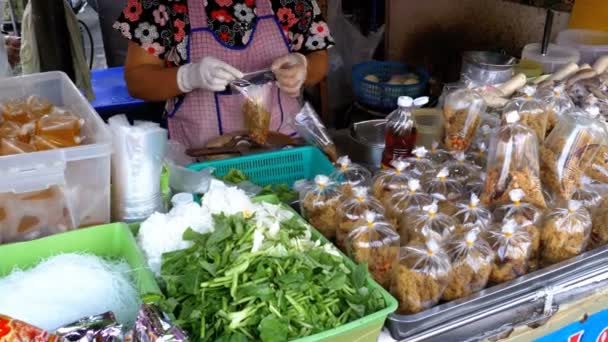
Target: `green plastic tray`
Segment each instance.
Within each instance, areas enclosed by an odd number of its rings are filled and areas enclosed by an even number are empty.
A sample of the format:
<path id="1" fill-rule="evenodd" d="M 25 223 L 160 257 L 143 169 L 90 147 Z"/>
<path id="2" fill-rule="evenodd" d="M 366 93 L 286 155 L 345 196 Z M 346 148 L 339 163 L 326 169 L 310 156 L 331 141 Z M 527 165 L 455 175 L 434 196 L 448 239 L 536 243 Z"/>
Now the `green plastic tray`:
<path id="1" fill-rule="evenodd" d="M 376 342 L 387 317 L 397 309 L 398 303 L 396 299 L 390 295 L 387 291 L 374 281 L 368 273 L 367 282 L 369 286 L 380 290 L 384 299 L 386 304 L 386 308 L 337 328 L 296 340 L 298 342 L 315 342 L 319 341 L 328 342 Z M 258 202 L 266 202 L 274 204 L 281 204 L 284 208 L 293 212 L 305 223 L 309 224 L 302 218 L 290 207 L 284 204 L 273 194 L 268 196 L 260 196 L 254 199 Z M 326 243 L 330 243 L 326 238 L 315 229 L 311 227 L 313 238 L 318 238 Z M 345 259 L 345 264 L 352 269 L 355 265 L 351 259 L 342 254 Z"/>
<path id="2" fill-rule="evenodd" d="M 72 231 L 43 238 L 36 240 L 0 246 L 0 277 L 7 275 L 16 268 L 25 269 L 32 268 L 45 259 L 59 254 L 70 253 L 86 253 L 109 258 L 124 258 L 131 267 L 133 279 L 143 301 L 148 303 L 157 301 L 163 297 L 153 274 L 148 267 L 144 256 L 137 245 L 134 237 L 126 224 L 116 223 Z"/>
<path id="3" fill-rule="evenodd" d="M 295 181 L 303 179 L 310 180 L 319 174 L 328 175 L 334 170 L 334 167 L 324 154 L 317 148 L 313 147 L 300 147 L 294 148 L 216 161 L 211 161 L 193 164 L 187 167 L 196 171 L 211 167 L 215 168 L 214 174 L 219 177 L 223 177 L 232 169 L 237 169 L 245 173 L 254 184 L 261 186 L 287 184 L 291 187 Z"/>

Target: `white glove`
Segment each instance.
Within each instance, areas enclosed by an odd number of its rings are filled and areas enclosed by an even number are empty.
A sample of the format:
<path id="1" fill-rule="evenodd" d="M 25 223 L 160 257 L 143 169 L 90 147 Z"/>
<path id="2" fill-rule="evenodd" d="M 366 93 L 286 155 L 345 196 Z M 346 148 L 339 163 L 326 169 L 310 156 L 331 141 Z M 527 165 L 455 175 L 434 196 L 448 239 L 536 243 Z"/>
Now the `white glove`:
<path id="1" fill-rule="evenodd" d="M 203 89 L 216 92 L 225 90 L 228 84 L 236 79 L 243 78 L 243 73 L 226 63 L 213 57 L 204 57 L 199 63 L 192 63 L 179 67 L 177 75 L 177 81 L 179 89 L 184 93 L 188 93 L 196 89 Z"/>
<path id="2" fill-rule="evenodd" d="M 287 93 L 289 96 L 296 97 L 300 96 L 300 91 L 307 77 L 307 60 L 305 56 L 299 53 L 291 53 L 275 60 L 272 64 L 271 68 L 276 77 L 280 89 Z"/>

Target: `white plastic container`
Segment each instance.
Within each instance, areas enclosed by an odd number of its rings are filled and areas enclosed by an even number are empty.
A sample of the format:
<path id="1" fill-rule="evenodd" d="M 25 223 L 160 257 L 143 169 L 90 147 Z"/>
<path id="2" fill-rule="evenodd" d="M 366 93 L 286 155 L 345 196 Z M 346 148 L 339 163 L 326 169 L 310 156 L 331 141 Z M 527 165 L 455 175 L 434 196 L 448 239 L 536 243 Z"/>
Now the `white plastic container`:
<path id="1" fill-rule="evenodd" d="M 32 239 L 79 227 L 108 223 L 110 219 L 110 159 L 112 151 L 111 138 L 108 128 L 86 99 L 82 95 L 66 74 L 59 72 L 43 73 L 0 80 L 0 103 L 10 99 L 22 98 L 34 95 L 47 99 L 54 104 L 78 114 L 85 122 L 81 132 L 85 140 L 81 146 L 0 157 L 0 243 Z M 35 215 L 41 228 L 28 231 L 19 231 L 15 225 L 14 221 L 33 214 L 26 207 L 29 202 L 17 203 L 10 199 L 28 192 L 36 194 L 51 188 L 62 194 L 66 203 L 58 209 L 53 206 L 40 206 L 48 209 L 39 216 L 40 208 Z M 69 224 L 58 226 L 50 218 L 57 215 L 52 210 L 67 210 L 62 216 L 69 216 Z"/>
<path id="2" fill-rule="evenodd" d="M 546 56 L 541 54 L 541 44 L 537 43 L 533 43 L 525 46 L 522 52 L 522 60 L 530 60 L 535 61 L 543 65 L 543 73 L 546 74 L 552 73 L 562 66 L 571 62 L 578 63 L 580 59 L 580 54 L 577 49 L 570 47 L 552 44 L 549 44 Z"/>
<path id="3" fill-rule="evenodd" d="M 592 65 L 596 60 L 598 58 L 604 55 L 608 55 L 608 32 L 604 31 L 573 29 L 560 31 L 556 39 L 556 43 L 561 46 L 571 47 L 577 49 L 580 53 L 580 63 L 582 64 L 586 63 Z"/>

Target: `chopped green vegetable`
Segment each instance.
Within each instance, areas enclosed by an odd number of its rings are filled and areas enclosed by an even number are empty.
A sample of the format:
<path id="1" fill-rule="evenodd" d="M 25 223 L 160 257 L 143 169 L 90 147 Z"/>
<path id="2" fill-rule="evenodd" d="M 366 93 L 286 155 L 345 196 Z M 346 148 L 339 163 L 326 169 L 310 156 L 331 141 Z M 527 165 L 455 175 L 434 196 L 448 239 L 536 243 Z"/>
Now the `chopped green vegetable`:
<path id="1" fill-rule="evenodd" d="M 166 298 L 160 305 L 174 320 L 175 324 L 188 331 L 193 341 L 263 341 L 267 342 L 284 341 L 307 336 L 337 327 L 384 308 L 386 304 L 378 289 L 368 288 L 366 282 L 367 271 L 365 265 L 357 266 L 352 272 L 344 263 L 343 257 L 335 252 L 334 248 L 310 239 L 310 230 L 297 216 L 280 223 L 282 229 L 270 235 L 268 228 L 260 225 L 255 216 L 246 220 L 242 215 L 230 216 L 215 216 L 215 231 L 209 234 L 199 234 L 191 230 L 185 231 L 184 238 L 194 243 L 193 247 L 163 255 L 161 278 Z M 264 237 L 260 248 L 260 237 Z"/>
<path id="2" fill-rule="evenodd" d="M 234 184 L 238 184 L 242 182 L 250 180 L 248 179 L 250 178 L 241 171 L 237 169 L 230 169 L 230 170 L 225 176 L 221 177 L 219 177 L 220 179 Z"/>
<path id="3" fill-rule="evenodd" d="M 275 195 L 283 202 L 288 204 L 298 199 L 298 193 L 290 188 L 287 184 L 280 184 L 276 185 L 268 185 L 262 188 L 261 192 L 257 194 L 258 196 L 271 195 Z M 224 177 L 220 177 L 221 180 L 235 184 L 239 184 L 246 181 L 249 181 L 249 177 L 244 173 L 240 170 L 236 169 L 231 169 Z"/>

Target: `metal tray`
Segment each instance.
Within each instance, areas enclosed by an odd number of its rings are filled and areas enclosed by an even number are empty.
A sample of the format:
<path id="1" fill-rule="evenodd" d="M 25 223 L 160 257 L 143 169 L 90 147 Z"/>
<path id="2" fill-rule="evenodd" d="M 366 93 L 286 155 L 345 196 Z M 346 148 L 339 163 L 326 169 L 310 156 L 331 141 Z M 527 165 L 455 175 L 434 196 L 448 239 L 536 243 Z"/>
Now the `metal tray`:
<path id="1" fill-rule="evenodd" d="M 400 315 L 394 314 L 388 317 L 386 324 L 393 338 L 410 342 L 421 341 L 471 341 L 489 338 L 499 338 L 509 333 L 517 325 L 539 325 L 548 319 L 557 309 L 561 301 L 571 300 L 578 292 L 574 290 L 590 284 L 597 286 L 603 284 L 608 285 L 608 246 L 583 254 L 577 257 L 527 275 L 510 282 L 489 288 L 467 298 L 439 305 L 433 308 L 414 315 Z M 587 289 L 580 292 L 585 293 Z"/>

